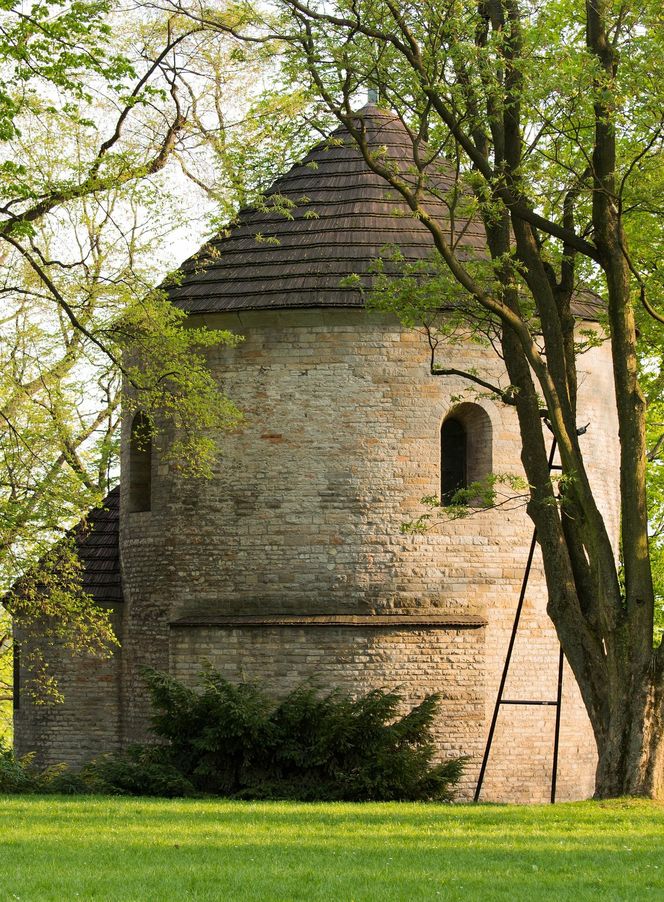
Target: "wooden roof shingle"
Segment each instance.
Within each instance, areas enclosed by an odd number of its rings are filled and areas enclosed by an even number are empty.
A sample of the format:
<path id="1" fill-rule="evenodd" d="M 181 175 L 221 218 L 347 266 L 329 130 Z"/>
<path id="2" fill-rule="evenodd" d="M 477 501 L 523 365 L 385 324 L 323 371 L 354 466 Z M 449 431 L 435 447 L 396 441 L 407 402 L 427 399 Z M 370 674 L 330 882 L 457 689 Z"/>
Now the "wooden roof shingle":
<path id="1" fill-rule="evenodd" d="M 371 288 L 371 266 L 386 246 L 398 246 L 407 264 L 427 259 L 432 253 L 431 233 L 413 214 L 396 190 L 371 170 L 347 129 L 342 125 L 271 186 L 262 205 L 243 209 L 230 227 L 182 265 L 182 281 L 168 290 L 173 303 L 191 313 L 319 307 L 363 307 L 363 292 Z M 455 244 L 460 257 L 486 253 L 486 238 L 482 223 L 457 217 L 452 226 L 445 198 L 454 187 L 454 172 L 447 162 L 438 158 L 430 164 L 422 202 L 430 214 L 448 227 L 448 241 Z M 366 132 L 369 147 L 383 156 L 406 181 L 413 180 L 413 145 L 399 118 L 369 103 L 355 114 Z M 583 319 L 596 320 L 604 304 L 594 293 L 584 289 L 573 299 L 573 312 Z M 344 283 L 344 278 L 352 274 L 359 276 L 359 285 Z"/>
<path id="2" fill-rule="evenodd" d="M 106 496 L 99 507 L 92 510 L 86 515 L 85 520 L 75 528 L 76 546 L 79 558 L 83 567 L 83 589 L 98 602 L 121 602 L 123 598 L 119 552 L 119 523 L 120 491 L 118 486 Z"/>
<path id="3" fill-rule="evenodd" d="M 243 209 L 227 232 L 209 242 L 182 266 L 183 280 L 168 291 L 173 303 L 192 313 L 278 308 L 319 307 L 363 307 L 363 297 L 357 286 L 342 285 L 343 277 L 357 273 L 365 290 L 371 286 L 370 266 L 385 246 L 397 245 L 408 263 L 426 259 L 432 252 L 431 235 L 389 184 L 369 168 L 349 133 L 340 126 L 271 187 L 262 206 Z M 369 104 L 357 113 L 365 128 L 370 148 L 380 151 L 405 179 L 412 179 L 412 142 L 398 118 Z M 427 209 L 441 221 L 450 222 L 444 195 L 454 187 L 453 176 L 445 163 L 432 163 L 429 187 L 424 199 Z M 459 220 L 449 236 L 463 247 L 482 251 L 486 245 L 482 224 Z M 292 205 L 284 216 L 283 200 Z"/>

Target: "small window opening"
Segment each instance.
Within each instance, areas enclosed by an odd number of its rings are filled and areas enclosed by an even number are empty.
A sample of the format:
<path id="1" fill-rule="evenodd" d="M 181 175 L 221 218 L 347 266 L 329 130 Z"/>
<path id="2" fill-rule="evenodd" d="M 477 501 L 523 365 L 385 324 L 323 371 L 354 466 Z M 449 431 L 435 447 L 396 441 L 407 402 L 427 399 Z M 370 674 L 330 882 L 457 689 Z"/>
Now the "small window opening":
<path id="1" fill-rule="evenodd" d="M 21 672 L 20 659 L 20 647 L 14 638 L 13 643 L 13 687 L 12 692 L 13 708 L 14 712 L 20 709 Z"/>
<path id="2" fill-rule="evenodd" d="M 455 493 L 462 489 L 467 488 L 467 441 L 466 430 L 461 421 L 454 417 L 450 417 L 443 422 L 441 429 L 441 502 L 447 505 L 452 504 Z"/>
<path id="3" fill-rule="evenodd" d="M 481 406 L 466 401 L 453 407 L 443 422 L 440 432 L 441 470 L 441 501 L 444 506 L 454 504 L 454 495 L 461 490 L 469 488 L 476 483 L 482 483 L 491 474 L 493 466 L 492 437 L 492 427 L 489 415 Z M 483 500 L 479 497 L 475 499 L 467 499 L 463 502 L 471 506 L 481 506 Z"/>
<path id="4" fill-rule="evenodd" d="M 152 432 L 149 420 L 142 412 L 138 412 L 134 417 L 131 428 L 129 466 L 129 508 L 130 512 L 149 511 L 151 507 L 152 446 Z"/>

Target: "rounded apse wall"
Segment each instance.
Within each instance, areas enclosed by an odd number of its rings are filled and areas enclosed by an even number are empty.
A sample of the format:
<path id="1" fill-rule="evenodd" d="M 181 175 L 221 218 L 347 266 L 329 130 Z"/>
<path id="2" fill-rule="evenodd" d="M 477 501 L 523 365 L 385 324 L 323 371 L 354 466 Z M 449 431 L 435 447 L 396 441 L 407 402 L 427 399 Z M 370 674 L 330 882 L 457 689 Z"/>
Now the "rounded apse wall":
<path id="1" fill-rule="evenodd" d="M 501 471 L 519 470 L 519 443 L 512 412 L 485 400 L 459 405 L 452 400 L 468 388 L 458 379 L 437 379 L 430 376 L 427 340 L 386 317 L 361 311 L 305 310 L 208 317 L 211 324 L 231 328 L 245 336 L 238 348 L 212 350 L 209 361 L 223 388 L 245 414 L 241 428 L 220 438 L 220 455 L 212 480 L 184 480 L 157 460 L 153 464 L 151 513 L 131 515 L 125 527 L 125 571 L 132 570 L 132 554 L 141 558 L 140 571 L 147 565 L 139 546 L 163 544 L 169 551 L 144 578 L 167 583 L 172 616 L 208 611 L 236 613 L 409 610 L 413 607 L 480 612 L 492 592 L 486 586 L 503 577 L 528 529 L 521 511 L 517 516 L 479 513 L 467 521 L 455 521 L 423 535 L 404 535 L 402 525 L 423 513 L 422 496 L 441 494 L 441 424 L 451 410 L 460 411 L 467 425 L 469 462 L 492 459 Z M 449 349 L 449 363 L 497 375 L 501 363 L 490 350 L 473 345 Z"/>
<path id="2" fill-rule="evenodd" d="M 473 754 L 466 790 L 470 789 L 500 675 L 532 530 L 524 509 L 474 512 L 468 519 L 450 520 L 422 535 L 403 535 L 402 524 L 422 513 L 421 498 L 441 491 L 441 428 L 448 416 L 460 417 L 466 432 L 469 471 L 486 469 L 487 459 L 495 473 L 520 474 L 520 443 L 514 410 L 476 396 L 461 379 L 431 377 L 427 339 L 385 316 L 356 310 L 321 309 L 200 316 L 194 323 L 235 330 L 245 338 L 237 348 L 211 350 L 210 365 L 224 390 L 245 413 L 241 428 L 219 437 L 220 454 L 212 480 L 184 480 L 152 454 L 150 511 L 128 512 L 129 422 L 123 444 L 122 562 L 127 602 L 123 652 L 126 741 L 141 737 L 148 721 L 147 702 L 136 671 L 145 662 L 192 680 L 206 658 L 230 677 L 270 680 L 277 694 L 313 674 L 353 690 L 403 681 L 410 702 L 433 688 L 443 691 L 445 716 L 436 730 L 440 748 Z M 519 706 L 500 722 L 484 798 L 531 801 L 547 799 L 551 746 L 549 725 Z M 582 358 L 581 409 L 593 426 L 584 439 L 600 504 L 613 532 L 617 521 L 615 416 L 606 349 L 599 347 Z M 548 697 L 556 674 L 557 642 L 547 615 L 542 567 L 536 558 L 508 689 L 516 697 Z M 595 749 L 573 679 L 567 675 L 560 780 L 561 797 L 579 797 L 591 783 Z M 502 377 L 502 366 L 492 350 L 471 344 L 446 348 L 438 362 L 451 368 L 476 370 L 492 382 Z M 390 628 L 364 618 L 391 617 Z M 452 618 L 453 622 L 423 622 L 425 617 Z"/>

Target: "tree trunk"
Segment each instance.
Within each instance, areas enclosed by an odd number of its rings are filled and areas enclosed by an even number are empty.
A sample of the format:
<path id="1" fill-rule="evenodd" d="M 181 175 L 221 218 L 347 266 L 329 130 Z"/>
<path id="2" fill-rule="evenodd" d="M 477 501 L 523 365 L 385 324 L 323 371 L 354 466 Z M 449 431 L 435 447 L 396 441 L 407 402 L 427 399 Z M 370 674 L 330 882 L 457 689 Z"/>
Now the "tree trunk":
<path id="1" fill-rule="evenodd" d="M 639 796 L 655 799 L 664 799 L 664 688 L 661 669 L 657 667 L 653 656 L 653 664 L 635 693 L 623 687 L 620 692 L 612 691 L 610 700 L 612 711 L 608 721 L 596 733 L 599 757 L 596 778 L 595 798 L 613 798 L 621 796 Z"/>

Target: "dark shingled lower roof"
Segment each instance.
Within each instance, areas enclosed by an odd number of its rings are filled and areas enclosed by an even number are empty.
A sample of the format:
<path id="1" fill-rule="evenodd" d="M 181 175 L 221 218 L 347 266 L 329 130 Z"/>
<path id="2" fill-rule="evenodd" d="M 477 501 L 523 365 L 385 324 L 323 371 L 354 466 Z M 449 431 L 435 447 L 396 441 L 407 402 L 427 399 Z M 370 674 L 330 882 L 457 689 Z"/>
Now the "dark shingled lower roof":
<path id="1" fill-rule="evenodd" d="M 76 544 L 78 555 L 84 569 L 83 576 L 83 588 L 98 602 L 119 602 L 123 599 L 119 552 L 119 516 L 120 498 L 119 487 L 115 487 L 104 499 L 101 506 L 90 511 L 83 522 L 75 528 Z"/>

